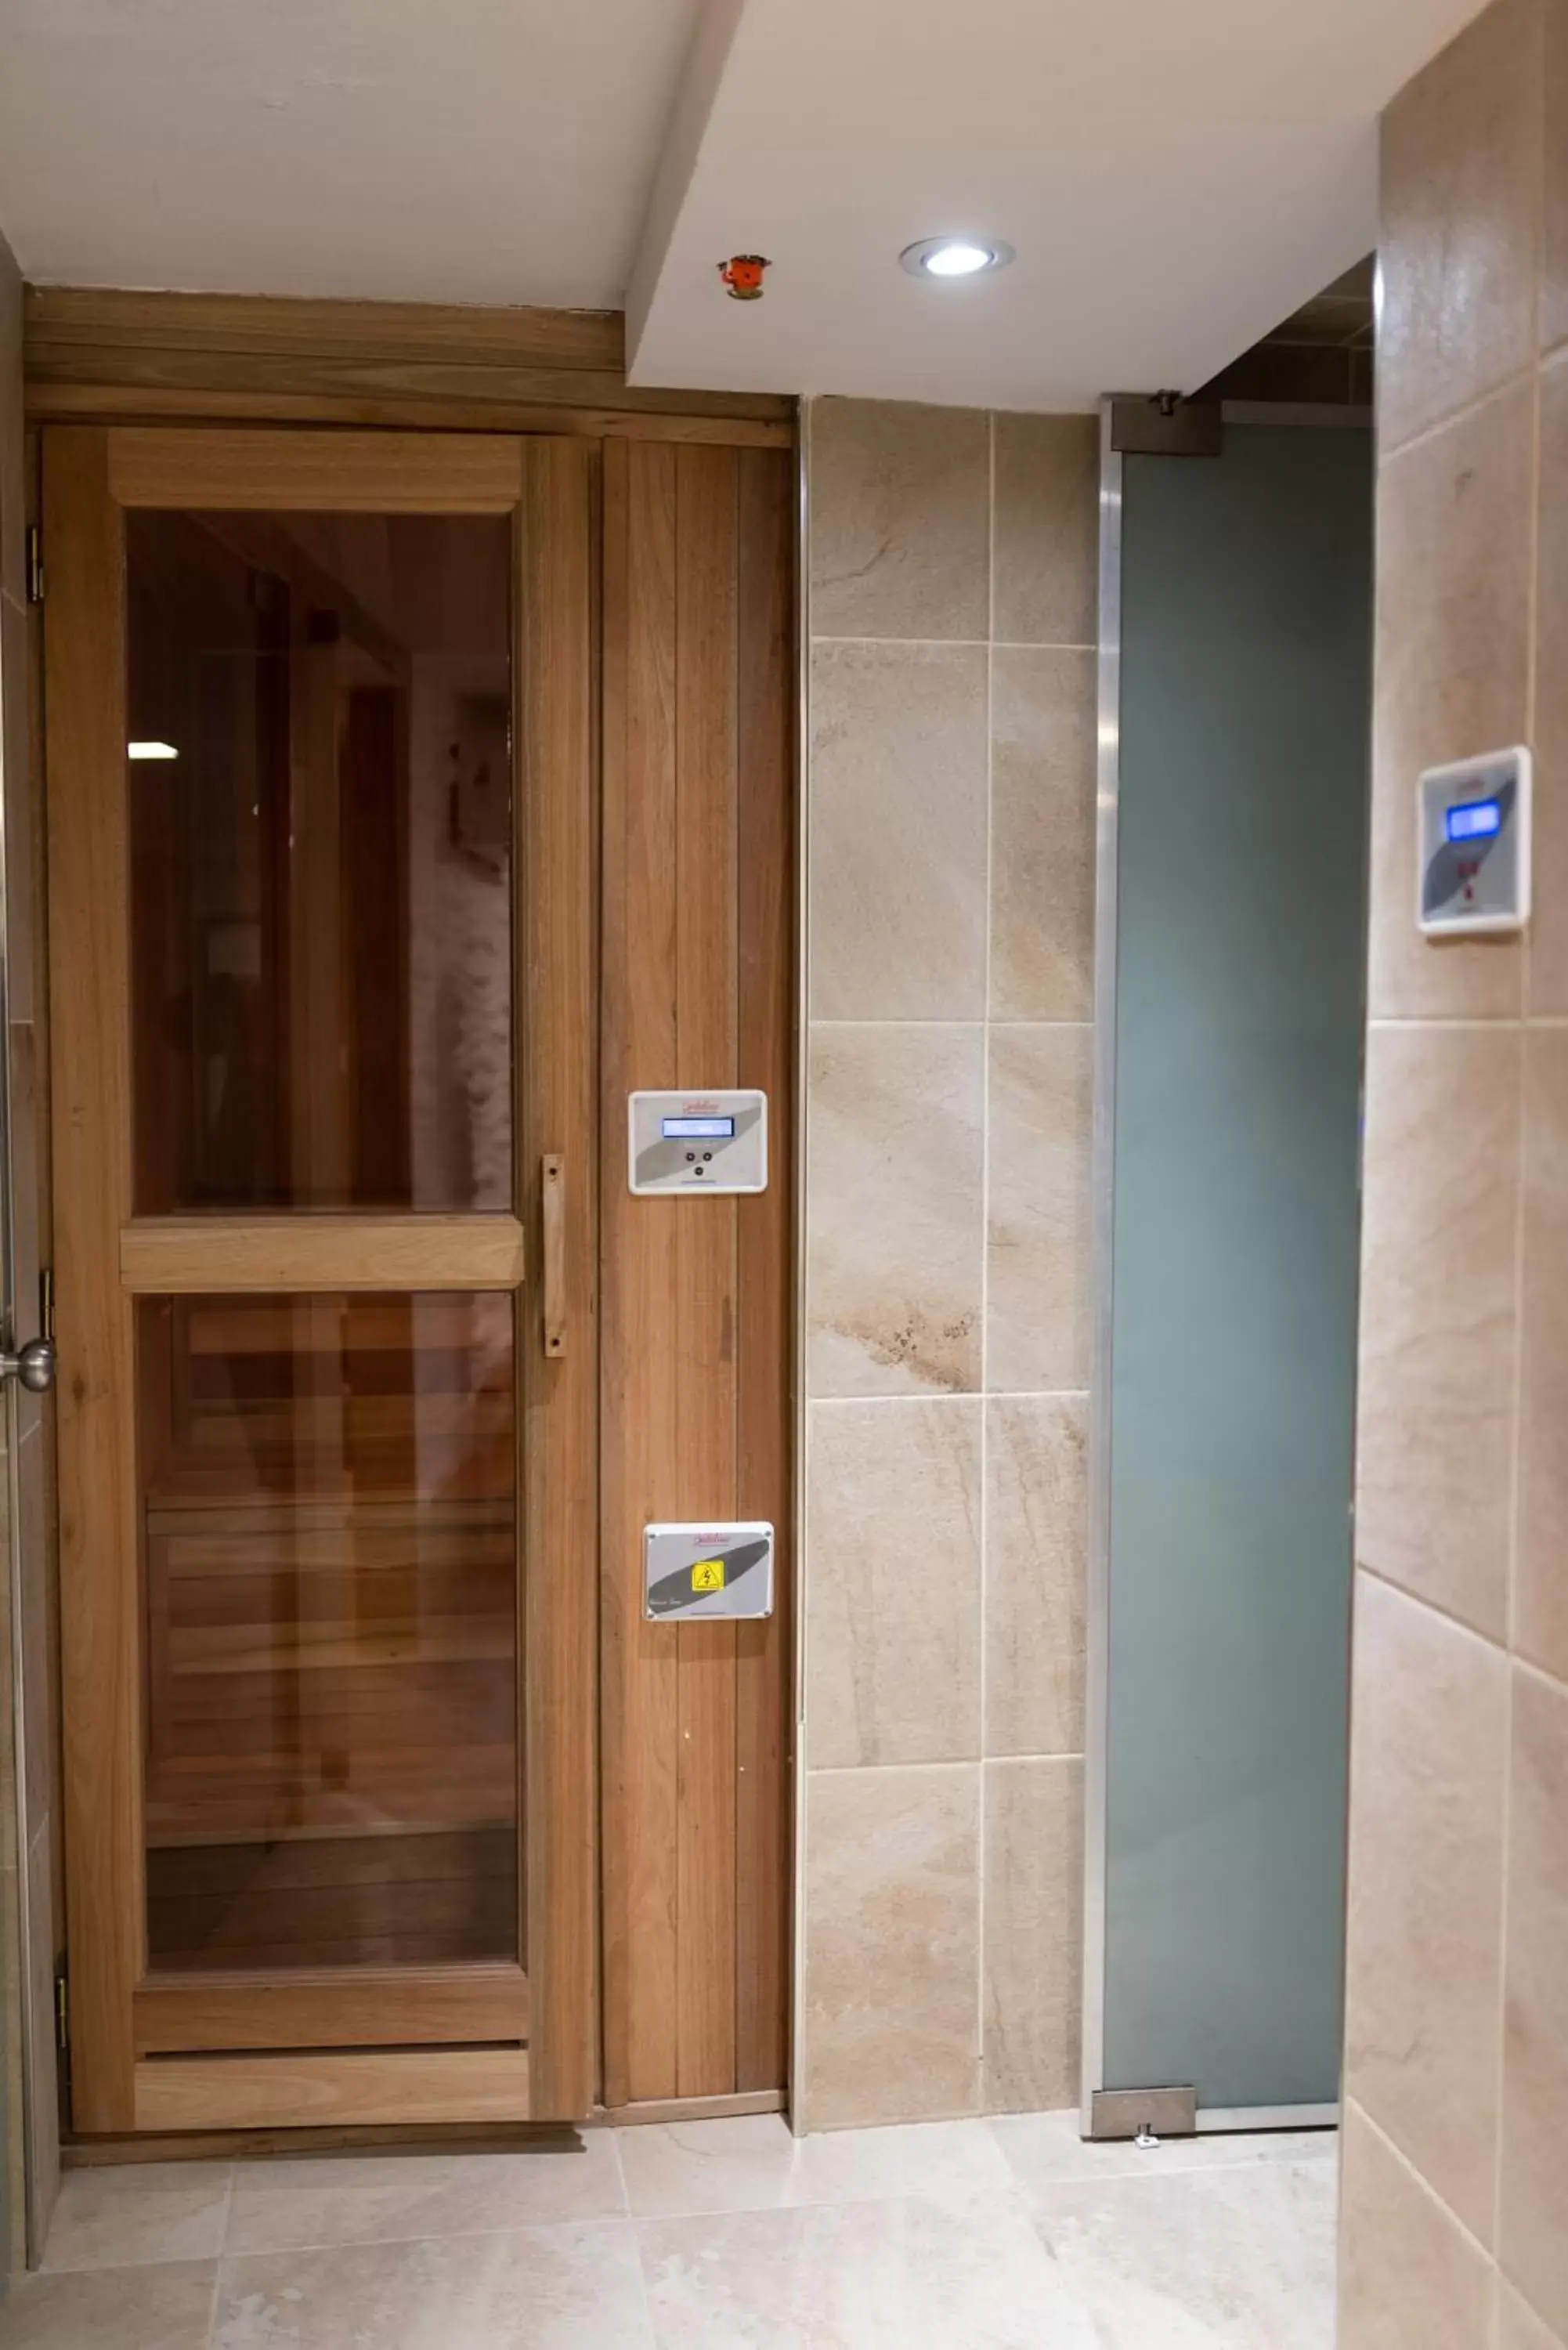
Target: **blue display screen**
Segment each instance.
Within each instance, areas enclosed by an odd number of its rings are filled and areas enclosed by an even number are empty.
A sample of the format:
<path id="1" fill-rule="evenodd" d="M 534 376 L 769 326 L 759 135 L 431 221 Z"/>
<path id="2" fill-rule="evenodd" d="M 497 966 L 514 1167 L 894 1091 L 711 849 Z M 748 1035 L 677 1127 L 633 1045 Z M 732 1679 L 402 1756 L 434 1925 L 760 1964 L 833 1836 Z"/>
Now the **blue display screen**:
<path id="1" fill-rule="evenodd" d="M 1471 841 L 1494 836 L 1501 830 L 1502 819 L 1500 801 L 1496 797 L 1451 806 L 1446 812 L 1447 838 L 1451 842 Z"/>
<path id="2" fill-rule="evenodd" d="M 736 1122 L 732 1117 L 687 1116 L 662 1118 L 661 1134 L 664 1139 L 733 1139 Z"/>

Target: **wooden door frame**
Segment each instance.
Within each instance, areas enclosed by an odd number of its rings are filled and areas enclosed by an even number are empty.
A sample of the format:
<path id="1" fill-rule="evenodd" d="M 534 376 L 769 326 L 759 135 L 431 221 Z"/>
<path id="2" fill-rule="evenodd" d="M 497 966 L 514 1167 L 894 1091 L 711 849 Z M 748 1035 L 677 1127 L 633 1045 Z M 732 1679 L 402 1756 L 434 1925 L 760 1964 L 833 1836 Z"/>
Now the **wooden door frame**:
<path id="1" fill-rule="evenodd" d="M 597 1079 L 597 785 L 594 648 L 597 445 L 585 439 L 67 425 L 44 434 L 44 525 L 51 567 L 45 653 L 57 1316 L 59 1348 L 61 1664 L 68 1943 L 95 1952 L 72 1982 L 73 2119 L 82 2133 L 581 2117 L 596 2098 L 595 1892 L 597 1466 L 594 1147 Z M 452 1285 L 492 1285 L 498 1247 L 520 1273 L 517 1389 L 524 1953 L 531 2010 L 526 2054 L 463 2046 L 151 2058 L 139 2054 L 136 1991 L 144 1973 L 140 1590 L 123 1563 L 137 1555 L 132 1293 L 155 1284 L 160 1227 L 131 1219 L 123 508 L 165 506 L 511 514 L 514 530 L 514 1017 L 516 1218 L 446 1218 L 444 1278 Z M 229 1285 L 308 1281 L 309 1236 L 259 1217 L 243 1233 L 225 1219 Z M 565 1219 L 551 1259 L 553 1346 L 545 1356 L 541 1163 L 546 1153 L 565 1160 Z"/>

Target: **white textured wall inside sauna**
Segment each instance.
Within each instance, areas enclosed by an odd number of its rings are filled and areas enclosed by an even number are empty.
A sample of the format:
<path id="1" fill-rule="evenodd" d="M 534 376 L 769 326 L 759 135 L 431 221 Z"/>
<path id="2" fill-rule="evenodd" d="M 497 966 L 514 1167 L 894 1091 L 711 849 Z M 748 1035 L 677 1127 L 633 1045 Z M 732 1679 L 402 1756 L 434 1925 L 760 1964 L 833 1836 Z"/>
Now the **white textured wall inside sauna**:
<path id="1" fill-rule="evenodd" d="M 1076 2101 L 1079 2022 L 1086 1390 L 1088 1383 L 1097 469 L 1096 420 L 820 399 L 807 411 L 810 546 L 807 939 L 805 1720 L 799 2119 L 808 2128 L 1066 2105 Z"/>

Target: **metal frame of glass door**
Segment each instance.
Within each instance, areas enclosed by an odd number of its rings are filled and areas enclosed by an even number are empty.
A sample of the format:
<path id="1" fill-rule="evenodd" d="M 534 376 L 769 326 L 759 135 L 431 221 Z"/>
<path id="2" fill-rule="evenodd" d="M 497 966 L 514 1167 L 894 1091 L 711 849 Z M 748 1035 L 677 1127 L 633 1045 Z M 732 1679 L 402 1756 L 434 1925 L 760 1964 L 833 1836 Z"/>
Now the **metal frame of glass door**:
<path id="1" fill-rule="evenodd" d="M 1105 2087 L 1106 1850 L 1108 1754 L 1111 1454 L 1111 1368 L 1114 1288 L 1113 1232 L 1118 925 L 1122 573 L 1124 472 L 1122 456 L 1113 444 L 1111 396 L 1102 400 L 1098 545 L 1095 951 L 1092 1167 L 1093 1284 L 1088 1464 L 1088 1528 L 1085 1643 L 1084 1963 L 1082 1990 L 1081 2129 L 1092 2135 L 1093 2099 Z M 1339 2120 L 1339 2105 L 1328 2104 L 1198 2109 L 1199 2133 L 1331 2126 Z M 1224 402 L 1221 422 L 1367 429 L 1373 421 L 1369 410 L 1303 403 Z"/>

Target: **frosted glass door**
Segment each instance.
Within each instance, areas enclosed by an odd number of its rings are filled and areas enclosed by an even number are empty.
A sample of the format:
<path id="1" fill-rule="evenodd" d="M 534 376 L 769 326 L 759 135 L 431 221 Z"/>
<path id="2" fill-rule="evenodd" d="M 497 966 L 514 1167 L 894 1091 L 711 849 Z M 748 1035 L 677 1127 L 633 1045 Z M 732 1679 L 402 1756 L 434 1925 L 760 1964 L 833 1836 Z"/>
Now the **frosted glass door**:
<path id="1" fill-rule="evenodd" d="M 1220 458 L 1130 456 L 1123 461 L 1121 678 L 1108 1440 L 1108 1619 L 1103 1892 L 1103 2063 L 1093 2088 L 1194 2085 L 1200 2114 L 1325 2105 L 1338 2094 L 1368 733 L 1373 448 L 1364 429 L 1228 425 Z"/>

